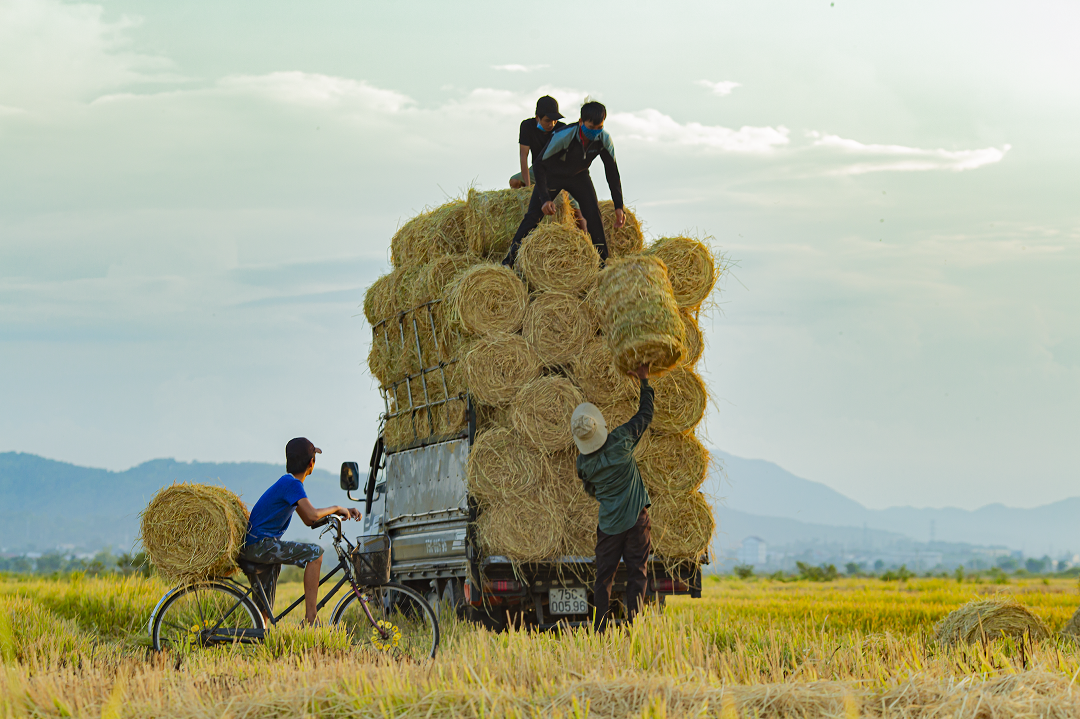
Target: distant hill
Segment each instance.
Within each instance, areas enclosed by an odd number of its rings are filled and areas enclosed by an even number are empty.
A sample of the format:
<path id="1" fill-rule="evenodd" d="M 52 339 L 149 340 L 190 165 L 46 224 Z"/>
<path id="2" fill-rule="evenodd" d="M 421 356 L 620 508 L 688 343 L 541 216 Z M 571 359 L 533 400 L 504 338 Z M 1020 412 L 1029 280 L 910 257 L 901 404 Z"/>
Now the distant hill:
<path id="1" fill-rule="evenodd" d="M 250 508 L 265 489 L 284 473 L 284 466 L 265 463 L 188 463 L 167 459 L 152 460 L 122 472 L 82 467 L 22 453 L 0 453 L 0 547 L 9 552 L 35 548 L 39 550 L 64 545 L 89 548 L 112 546 L 125 549 L 131 546 L 137 535 L 140 513 L 159 488 L 180 481 L 201 482 L 224 486 L 240 495 Z M 337 474 L 317 468 L 305 483 L 309 497 L 316 506 L 347 503 L 346 497 L 339 488 Z M 310 535 L 310 531 L 294 522 L 289 531 L 289 537 Z"/>

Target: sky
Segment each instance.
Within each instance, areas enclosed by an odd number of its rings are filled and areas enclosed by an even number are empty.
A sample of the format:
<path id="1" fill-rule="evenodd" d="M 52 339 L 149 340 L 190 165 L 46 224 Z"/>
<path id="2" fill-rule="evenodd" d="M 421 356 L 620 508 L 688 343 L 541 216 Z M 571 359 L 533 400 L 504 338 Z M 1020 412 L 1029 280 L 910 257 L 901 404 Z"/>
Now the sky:
<path id="1" fill-rule="evenodd" d="M 279 461 L 287 438 L 305 434 L 324 449 L 323 468 L 368 457 L 382 403 L 364 364 L 370 334 L 359 308 L 365 288 L 388 268 L 389 237 L 409 217 L 468 190 L 504 187 L 517 166 L 516 130 L 541 94 L 552 93 L 571 118 L 586 94 L 606 103 L 626 198 L 652 238 L 688 233 L 704 238 L 731 264 L 702 323 L 708 345 L 701 369 L 713 397 L 702 430 L 708 444 L 736 455 L 770 460 L 871 506 L 976 507 L 995 502 L 1026 508 L 1080 494 L 1072 443 L 1080 426 L 1080 209 L 1077 201 L 1080 109 L 1080 4 L 1065 2 L 600 2 L 544 7 L 514 3 L 205 2 L 0 0 L 0 449 L 118 470 L 158 457 L 208 461 Z M 602 171 L 595 173 L 598 193 L 608 198 Z"/>

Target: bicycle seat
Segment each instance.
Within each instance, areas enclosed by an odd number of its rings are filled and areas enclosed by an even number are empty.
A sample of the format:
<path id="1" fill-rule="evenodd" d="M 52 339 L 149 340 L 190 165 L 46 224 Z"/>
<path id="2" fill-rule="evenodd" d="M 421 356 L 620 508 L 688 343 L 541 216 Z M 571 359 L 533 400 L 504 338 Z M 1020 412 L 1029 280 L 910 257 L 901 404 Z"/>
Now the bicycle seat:
<path id="1" fill-rule="evenodd" d="M 261 574 L 275 565 L 249 561 L 241 556 L 237 558 L 236 562 L 238 567 L 246 574 Z"/>

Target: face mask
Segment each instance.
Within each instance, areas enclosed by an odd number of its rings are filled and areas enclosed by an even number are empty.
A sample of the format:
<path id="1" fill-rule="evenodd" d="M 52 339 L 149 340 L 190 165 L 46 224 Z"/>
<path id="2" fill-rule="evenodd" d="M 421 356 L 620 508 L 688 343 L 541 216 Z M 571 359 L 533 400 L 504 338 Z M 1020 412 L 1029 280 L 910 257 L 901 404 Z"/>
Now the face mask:
<path id="1" fill-rule="evenodd" d="M 547 131 L 539 121 L 537 123 L 537 127 L 540 131 L 545 132 Z"/>
<path id="2" fill-rule="evenodd" d="M 602 132 L 602 128 L 592 129 L 588 128 L 582 123 L 580 127 L 582 133 L 587 139 L 591 140 L 595 140 L 599 138 Z"/>

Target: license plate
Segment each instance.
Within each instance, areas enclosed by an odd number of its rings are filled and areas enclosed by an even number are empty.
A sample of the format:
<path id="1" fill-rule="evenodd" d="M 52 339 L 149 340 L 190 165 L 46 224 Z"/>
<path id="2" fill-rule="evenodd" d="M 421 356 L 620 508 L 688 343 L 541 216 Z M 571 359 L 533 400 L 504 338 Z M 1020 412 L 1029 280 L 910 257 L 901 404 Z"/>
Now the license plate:
<path id="1" fill-rule="evenodd" d="M 553 615 L 587 614 L 588 610 L 586 588 L 556 588 L 549 591 L 549 613 Z"/>

